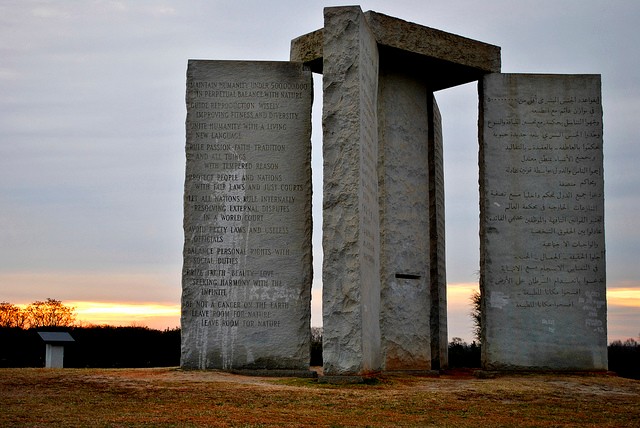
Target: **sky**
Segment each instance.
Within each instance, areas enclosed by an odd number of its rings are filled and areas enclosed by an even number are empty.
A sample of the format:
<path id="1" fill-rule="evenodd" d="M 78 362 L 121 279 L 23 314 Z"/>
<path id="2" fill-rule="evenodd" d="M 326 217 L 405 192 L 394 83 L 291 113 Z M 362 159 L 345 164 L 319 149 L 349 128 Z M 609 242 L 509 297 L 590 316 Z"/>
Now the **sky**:
<path id="1" fill-rule="evenodd" d="M 76 307 L 79 319 L 87 323 L 131 324 L 162 328 L 179 326 L 182 253 L 182 200 L 185 160 L 185 82 L 187 59 L 288 60 L 291 39 L 323 27 L 323 7 L 354 4 L 336 1 L 218 1 L 0 0 L 0 300 L 22 305 L 51 297 Z M 640 167 L 637 115 L 640 110 L 640 37 L 636 31 L 640 16 L 640 2 L 633 0 L 538 0 L 534 2 L 430 0 L 361 1 L 361 9 L 375 11 L 502 47 L 502 72 L 511 73 L 601 74 L 604 112 L 605 200 L 609 341 L 640 336 Z M 479 267 L 477 133 L 477 87 L 473 83 L 435 93 L 443 118 L 446 206 L 447 272 L 449 307 L 449 336 L 472 340 L 469 295 L 476 288 Z M 320 223 L 321 169 L 320 78 L 316 76 L 313 130 L 314 210 L 314 279 L 312 325 L 320 325 Z"/>

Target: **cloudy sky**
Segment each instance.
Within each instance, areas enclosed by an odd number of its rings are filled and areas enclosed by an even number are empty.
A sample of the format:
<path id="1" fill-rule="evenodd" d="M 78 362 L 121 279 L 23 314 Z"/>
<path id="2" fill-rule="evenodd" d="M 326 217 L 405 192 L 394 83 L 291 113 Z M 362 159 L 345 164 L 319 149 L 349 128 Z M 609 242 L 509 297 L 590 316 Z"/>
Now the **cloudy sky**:
<path id="1" fill-rule="evenodd" d="M 182 194 L 184 179 L 185 73 L 188 59 L 288 60 L 290 39 L 322 27 L 324 7 L 351 3 L 315 1 L 214 1 L 2 0 L 0 4 L 0 301 L 22 304 L 51 297 L 77 305 L 82 320 L 126 324 L 136 322 L 158 327 L 178 326 L 182 240 Z M 401 1 L 361 1 L 361 7 L 503 47 L 502 72 L 602 74 L 605 144 L 606 229 L 610 340 L 640 336 L 640 146 L 635 118 L 640 110 L 640 37 L 637 33 L 640 3 L 634 0 L 539 0 L 535 2 L 493 1 L 409 0 Z M 442 114 L 445 149 L 446 210 L 450 335 L 471 339 L 468 294 L 476 286 L 478 266 L 477 105 L 476 84 L 469 84 L 436 94 Z M 320 183 L 318 108 L 314 122 L 315 182 Z M 314 285 L 314 326 L 319 324 L 320 281 Z"/>

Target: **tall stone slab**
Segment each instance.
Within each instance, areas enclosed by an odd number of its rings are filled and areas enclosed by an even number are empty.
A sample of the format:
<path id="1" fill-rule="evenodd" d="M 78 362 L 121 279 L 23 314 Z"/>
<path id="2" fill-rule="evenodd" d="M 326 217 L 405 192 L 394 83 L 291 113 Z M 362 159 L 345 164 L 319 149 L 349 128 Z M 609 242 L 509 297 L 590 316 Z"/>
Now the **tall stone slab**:
<path id="1" fill-rule="evenodd" d="M 549 75 L 489 74 L 482 79 L 480 87 L 480 120 L 481 274 L 482 310 L 482 361 L 485 369 L 538 369 L 607 370 L 606 287 L 605 262 L 601 87 L 599 75 Z"/>
<path id="2" fill-rule="evenodd" d="M 429 138 L 430 120 L 427 100 L 432 96 L 424 80 L 402 68 L 397 68 L 390 64 L 382 64 L 380 68 L 378 107 L 380 153 L 379 160 L 379 195 L 381 207 L 381 313 L 382 351 L 385 370 L 431 370 L 431 345 L 430 246 Z"/>
<path id="3" fill-rule="evenodd" d="M 359 7 L 325 8 L 323 75 L 323 148 L 324 165 L 323 200 L 323 328 L 323 355 L 325 375 L 351 375 L 380 370 L 380 329 L 379 325 L 380 301 L 380 244 L 377 161 L 378 157 L 377 101 L 378 85 L 378 55 L 376 42 Z"/>
<path id="4" fill-rule="evenodd" d="M 442 120 L 434 94 L 427 98 L 430 128 L 429 126 L 429 215 L 430 253 L 430 286 L 431 304 L 430 309 L 432 369 L 443 369 L 448 368 L 448 341 L 447 308 L 446 267 L 445 236 L 445 205 L 444 182 L 443 149 Z"/>
<path id="5" fill-rule="evenodd" d="M 182 303 L 182 343 L 181 364 L 182 368 L 235 370 L 248 369 L 268 369 L 305 370 L 309 368 L 311 263 L 311 199 L 310 146 L 312 87 L 311 73 L 302 63 L 191 60 L 187 70 L 186 169 L 184 204 L 184 255 Z"/>

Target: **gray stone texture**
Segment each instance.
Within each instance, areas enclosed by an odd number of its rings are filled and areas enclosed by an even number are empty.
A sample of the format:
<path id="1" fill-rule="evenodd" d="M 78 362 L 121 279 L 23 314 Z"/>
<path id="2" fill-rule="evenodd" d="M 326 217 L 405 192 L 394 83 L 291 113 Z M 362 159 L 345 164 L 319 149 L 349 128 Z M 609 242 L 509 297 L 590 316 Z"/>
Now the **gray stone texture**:
<path id="1" fill-rule="evenodd" d="M 385 370 L 422 371 L 447 367 L 446 286 L 444 233 L 444 196 L 441 119 L 432 91 L 476 80 L 486 73 L 500 70 L 500 48 L 373 12 L 362 13 L 359 7 L 326 8 L 324 28 L 292 40 L 291 59 L 304 62 L 316 72 L 323 73 L 324 99 L 323 125 L 324 177 L 324 238 L 323 307 L 325 372 L 329 375 L 357 375 L 380 368 Z"/>
<path id="2" fill-rule="evenodd" d="M 312 86 L 311 71 L 300 63 L 191 60 L 187 69 L 186 170 L 184 205 L 184 231 L 185 235 L 182 304 L 182 344 L 181 367 L 194 369 L 255 370 L 307 370 L 309 365 L 310 333 L 311 245 L 311 197 L 310 148 Z"/>
<path id="3" fill-rule="evenodd" d="M 323 154 L 324 158 L 323 223 L 323 347 L 324 373 L 330 376 L 372 372 L 380 369 L 380 329 L 379 325 L 380 301 L 380 249 L 377 163 L 378 155 L 377 113 L 378 57 L 376 42 L 359 7 L 325 8 L 323 86 Z"/>
<path id="4" fill-rule="evenodd" d="M 429 140 L 429 116 L 427 100 L 432 96 L 424 81 L 396 68 L 382 66 L 380 74 L 379 104 L 380 178 L 379 196 L 381 205 L 381 220 L 380 231 L 382 244 L 381 265 L 381 312 L 382 348 L 385 370 L 431 370 L 430 291 Z"/>
<path id="5" fill-rule="evenodd" d="M 601 88 L 599 75 L 551 75 L 491 74 L 484 77 L 480 86 L 480 161 L 482 326 L 482 360 L 484 369 L 532 369 L 607 370 L 606 301 Z"/>
<path id="6" fill-rule="evenodd" d="M 447 297 L 445 237 L 445 209 L 442 120 L 434 95 L 430 94 L 428 98 L 429 124 L 429 183 L 430 253 L 431 337 L 432 369 L 446 369 L 448 365 Z"/>
<path id="7" fill-rule="evenodd" d="M 381 57 L 386 57 L 389 63 L 402 64 L 405 69 L 425 75 L 433 91 L 478 80 L 483 74 L 500 71 L 501 63 L 501 56 L 499 47 L 381 14 L 373 11 L 364 12 L 365 20 L 377 42 Z M 314 72 L 322 73 L 322 65 L 324 28 L 294 39 L 291 43 L 291 60 L 307 63 Z"/>

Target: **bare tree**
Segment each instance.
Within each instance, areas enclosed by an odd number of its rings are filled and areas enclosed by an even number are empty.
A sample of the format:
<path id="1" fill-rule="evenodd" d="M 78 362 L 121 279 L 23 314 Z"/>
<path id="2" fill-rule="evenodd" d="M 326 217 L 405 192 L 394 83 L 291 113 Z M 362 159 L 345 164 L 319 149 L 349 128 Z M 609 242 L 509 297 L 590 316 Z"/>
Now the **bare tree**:
<path id="1" fill-rule="evenodd" d="M 29 327 L 33 328 L 44 327 L 68 327 L 73 325 L 76 318 L 75 307 L 66 306 L 61 301 L 49 298 L 45 301 L 36 301 L 29 305 L 25 310 L 27 317 Z"/>
<path id="2" fill-rule="evenodd" d="M 24 328 L 27 321 L 27 317 L 25 312 L 18 306 L 8 302 L 0 302 L 0 327 L 13 327 Z"/>
<path id="3" fill-rule="evenodd" d="M 480 292 L 474 291 L 470 297 L 472 310 L 469 315 L 471 316 L 473 323 L 473 334 L 478 343 L 480 343 L 482 334 L 481 313 L 481 308 L 482 296 Z"/>
<path id="4" fill-rule="evenodd" d="M 310 353 L 311 351 L 310 360 L 310 364 L 313 366 L 323 366 L 322 349 L 323 327 L 311 327 L 311 340 Z"/>

